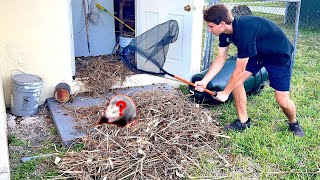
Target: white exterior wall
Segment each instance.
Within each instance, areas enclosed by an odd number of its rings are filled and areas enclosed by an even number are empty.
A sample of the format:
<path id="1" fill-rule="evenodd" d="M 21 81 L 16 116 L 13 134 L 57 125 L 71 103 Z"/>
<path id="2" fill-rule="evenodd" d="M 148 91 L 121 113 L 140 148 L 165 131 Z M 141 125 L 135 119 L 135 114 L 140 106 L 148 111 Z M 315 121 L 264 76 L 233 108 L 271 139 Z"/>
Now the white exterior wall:
<path id="1" fill-rule="evenodd" d="M 0 145 L 1 149 L 0 158 L 0 179 L 3 180 L 10 180 L 10 168 L 9 161 L 8 148 L 7 129 L 7 116 L 5 107 L 3 91 L 3 87 L 1 77 L 1 73 L 0 76 Z"/>
<path id="2" fill-rule="evenodd" d="M 15 69 L 28 73 L 40 76 L 43 80 L 43 86 L 40 97 L 40 103 L 44 102 L 46 98 L 53 96 L 55 85 L 61 82 L 66 82 L 72 86 L 72 63 L 74 63 L 74 56 L 72 30 L 71 5 L 71 0 L 30 0 L 26 1 L 16 0 L 0 0 L 0 65 L 4 89 L 4 93 L 6 105 L 10 104 L 11 84 L 11 73 L 16 73 Z"/>

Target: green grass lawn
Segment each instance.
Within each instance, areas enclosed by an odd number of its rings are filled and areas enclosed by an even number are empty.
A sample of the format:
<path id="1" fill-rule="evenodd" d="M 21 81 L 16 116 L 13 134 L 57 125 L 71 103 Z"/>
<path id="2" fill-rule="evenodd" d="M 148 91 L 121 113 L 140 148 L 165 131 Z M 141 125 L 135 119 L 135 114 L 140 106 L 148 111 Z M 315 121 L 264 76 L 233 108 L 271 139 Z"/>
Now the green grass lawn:
<path id="1" fill-rule="evenodd" d="M 227 3 L 230 2 L 228 3 L 235 2 L 254 2 L 257 0 L 221 0 L 218 2 L 223 3 Z"/>
<path id="2" fill-rule="evenodd" d="M 258 95 L 248 97 L 248 112 L 253 122 L 253 127 L 241 133 L 228 132 L 232 139 L 226 139 L 222 138 L 219 152 L 226 157 L 233 160 L 233 165 L 230 167 L 224 167 L 207 159 L 209 157 L 201 158 L 202 166 L 196 172 L 196 176 L 202 177 L 207 176 L 215 177 L 226 176 L 232 179 L 247 179 L 251 178 L 268 179 L 320 179 L 320 123 L 319 119 L 320 115 L 320 79 L 320 29 L 300 29 L 296 60 L 294 67 L 291 88 L 291 98 L 296 103 L 297 109 L 297 119 L 302 125 L 305 131 L 305 137 L 301 138 L 294 137 L 288 130 L 287 120 L 274 98 L 274 92 L 272 88 L 268 86 Z M 216 113 L 220 113 L 219 120 L 223 126 L 231 122 L 236 118 L 236 111 L 232 101 L 224 104 L 212 107 L 212 111 Z M 279 24 L 283 22 L 283 17 L 265 14 L 255 14 L 266 16 Z M 283 27 L 287 34 L 293 33 L 293 27 Z"/>
<path id="3" fill-rule="evenodd" d="M 269 7 L 280 7 L 285 8 L 286 6 L 286 2 L 266 2 L 268 3 L 264 2 L 257 2 L 255 3 L 250 3 L 246 5 L 250 6 L 254 6 Z"/>
<path id="4" fill-rule="evenodd" d="M 232 4 L 233 3 L 237 3 L 249 6 L 253 6 L 270 7 L 281 7 L 285 8 L 286 6 L 286 2 L 282 2 L 276 1 L 278 2 L 272 1 L 274 2 L 270 1 L 265 1 L 249 0 L 220 0 L 220 3 L 228 3 Z"/>

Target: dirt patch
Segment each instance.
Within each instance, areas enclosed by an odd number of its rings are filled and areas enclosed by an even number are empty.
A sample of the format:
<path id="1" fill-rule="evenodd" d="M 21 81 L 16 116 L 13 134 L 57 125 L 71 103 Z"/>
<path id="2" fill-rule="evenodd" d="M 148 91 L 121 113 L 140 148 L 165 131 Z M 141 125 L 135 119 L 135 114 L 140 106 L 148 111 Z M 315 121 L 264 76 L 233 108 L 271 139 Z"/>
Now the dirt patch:
<path id="1" fill-rule="evenodd" d="M 8 127 L 9 155 L 11 174 L 14 174 L 18 167 L 22 165 L 22 157 L 28 157 L 43 154 L 44 146 L 50 143 L 53 143 L 59 145 L 60 144 L 58 136 L 54 132 L 54 126 L 49 114 L 48 110 L 44 106 L 39 107 L 40 111 L 36 116 L 30 117 L 17 117 L 7 112 Z M 43 169 L 40 168 L 29 176 L 39 177 L 43 172 L 47 166 L 43 167 L 42 165 Z"/>

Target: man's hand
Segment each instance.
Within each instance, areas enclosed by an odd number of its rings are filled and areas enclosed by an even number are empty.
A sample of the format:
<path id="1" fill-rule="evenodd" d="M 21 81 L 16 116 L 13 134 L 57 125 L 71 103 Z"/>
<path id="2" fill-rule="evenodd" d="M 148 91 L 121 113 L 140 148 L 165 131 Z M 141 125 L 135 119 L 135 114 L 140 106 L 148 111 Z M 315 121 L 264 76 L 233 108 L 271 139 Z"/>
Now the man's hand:
<path id="1" fill-rule="evenodd" d="M 200 91 L 198 92 L 203 92 L 206 87 L 208 83 L 207 81 L 201 80 L 202 81 L 197 81 L 193 84 L 195 84 L 195 90 Z"/>
<path id="2" fill-rule="evenodd" d="M 229 94 L 228 94 L 223 91 L 219 91 L 218 93 L 217 91 L 217 95 L 214 97 L 217 101 L 218 100 L 222 102 L 224 102 L 229 98 Z"/>

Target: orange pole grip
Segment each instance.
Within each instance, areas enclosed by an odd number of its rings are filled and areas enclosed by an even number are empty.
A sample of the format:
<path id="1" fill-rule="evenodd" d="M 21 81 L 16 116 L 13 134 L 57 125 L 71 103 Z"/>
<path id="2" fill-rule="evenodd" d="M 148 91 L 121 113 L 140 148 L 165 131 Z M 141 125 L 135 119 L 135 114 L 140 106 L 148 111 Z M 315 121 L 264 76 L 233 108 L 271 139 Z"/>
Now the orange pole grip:
<path id="1" fill-rule="evenodd" d="M 195 84 L 191 82 L 180 77 L 174 75 L 173 77 L 176 79 L 177 79 L 185 83 L 195 87 Z M 204 89 L 204 93 L 205 92 L 213 96 L 216 96 L 217 93 L 213 91 L 207 90 L 209 89 Z"/>

